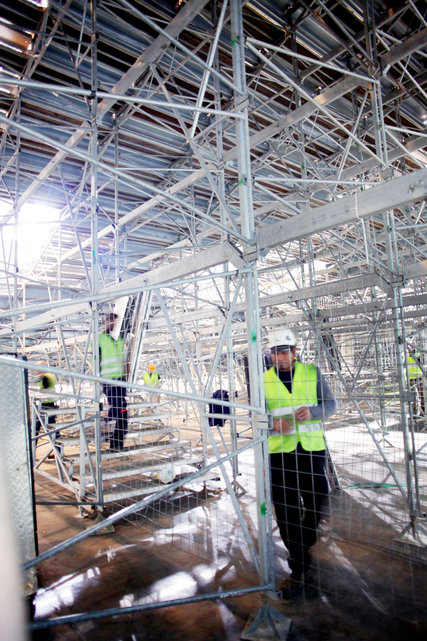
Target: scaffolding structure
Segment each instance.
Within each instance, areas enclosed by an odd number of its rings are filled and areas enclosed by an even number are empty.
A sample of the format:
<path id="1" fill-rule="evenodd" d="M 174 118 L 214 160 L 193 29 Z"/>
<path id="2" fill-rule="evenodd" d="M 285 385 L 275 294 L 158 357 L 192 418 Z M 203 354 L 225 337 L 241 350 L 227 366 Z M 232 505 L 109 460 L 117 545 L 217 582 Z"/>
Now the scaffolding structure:
<path id="1" fill-rule="evenodd" d="M 426 6 L 415 0 L 390 8 L 383 2 L 271 2 L 267 0 L 192 0 L 177 2 L 67 0 L 43 2 L 21 0 L 2 12 L 10 27 L 0 34 L 1 224 L 3 257 L 0 281 L 1 353 L 19 355 L 16 365 L 30 370 L 35 471 L 70 491 L 77 506 L 106 506 L 130 519 L 135 504 L 149 506 L 153 496 L 222 478 L 259 579 L 258 589 L 272 589 L 271 525 L 256 516 L 260 547 L 256 551 L 238 499 L 255 485 L 259 506 L 269 497 L 262 475 L 265 433 L 262 379 L 264 338 L 269 329 L 286 323 L 296 332 L 301 359 L 319 363 L 337 400 L 338 414 L 327 422 L 327 439 L 334 466 L 330 483 L 375 505 L 384 490 L 382 510 L 398 541 L 425 546 L 425 400 L 427 383 L 427 153 Z M 130 418 L 126 453 L 108 454 L 103 438 L 103 382 L 99 366 L 98 333 L 107 312 L 117 311 L 131 374 L 125 383 Z M 54 429 L 34 375 L 40 368 L 57 376 Z M 212 394 L 219 389 L 228 391 L 226 429 L 213 428 Z M 31 226 L 38 252 L 30 266 L 23 268 L 22 226 Z M 56 208 L 48 238 L 40 241 L 35 229 L 44 227 L 39 206 Z M 161 381 L 155 397 L 142 375 L 155 362 Z M 239 464 L 253 447 L 255 478 L 247 479 Z M 410 356 L 416 355 L 420 376 L 410 377 Z M 357 534 L 369 541 L 369 522 Z M 370 459 L 362 466 L 358 454 L 370 451 Z M 22 213 L 29 205 L 34 217 L 24 219 Z M 43 426 L 36 436 L 34 425 L 38 418 Z M 162 517 L 157 507 L 148 520 Z"/>

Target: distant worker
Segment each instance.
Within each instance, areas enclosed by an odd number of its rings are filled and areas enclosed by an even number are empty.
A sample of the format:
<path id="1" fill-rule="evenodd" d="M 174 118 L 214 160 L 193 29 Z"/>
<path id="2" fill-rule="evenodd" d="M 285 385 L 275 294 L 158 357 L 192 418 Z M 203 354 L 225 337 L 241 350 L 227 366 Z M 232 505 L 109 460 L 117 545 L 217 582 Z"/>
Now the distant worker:
<path id="1" fill-rule="evenodd" d="M 125 381 L 127 374 L 127 367 L 125 361 L 124 339 L 120 337 L 116 340 L 111 336 L 118 316 L 114 312 L 107 315 L 104 331 L 99 334 L 100 368 L 100 373 L 101 377 L 118 381 Z M 115 427 L 110 439 L 110 451 L 120 451 L 124 449 L 124 440 L 127 433 L 128 423 L 127 413 L 126 392 L 125 387 L 113 384 L 103 384 L 103 390 L 107 398 L 109 407 L 108 414 L 108 420 L 115 420 Z"/>
<path id="2" fill-rule="evenodd" d="M 38 383 L 41 392 L 53 392 L 57 383 L 56 377 L 51 373 L 50 373 L 41 370 L 37 372 L 39 379 Z M 49 412 L 55 409 L 56 404 L 54 399 L 43 398 L 41 404 L 41 411 Z M 51 414 L 47 416 L 47 424 L 52 426 L 56 424 L 56 414 Z M 41 427 L 41 421 L 37 417 L 35 427 L 37 437 Z M 57 432 L 54 439 L 60 436 L 59 432 Z M 39 365 L 44 365 L 46 364 L 40 361 Z M 46 428 L 48 429 L 54 429 L 53 428 Z"/>
<path id="3" fill-rule="evenodd" d="M 148 386 L 153 388 L 153 391 L 158 388 L 160 377 L 159 373 L 156 371 L 156 367 L 154 363 L 150 363 L 148 366 L 147 371 L 144 372 L 143 379 L 144 385 Z M 159 398 L 159 393 L 153 393 L 150 395 L 152 402 L 158 402 Z"/>
<path id="4" fill-rule="evenodd" d="M 225 422 L 230 414 L 230 407 L 228 406 L 220 405 L 215 402 L 217 399 L 222 400 L 229 401 L 229 391 L 222 389 L 218 389 L 212 394 L 211 399 L 213 399 L 213 402 L 208 404 L 209 416 L 208 420 L 209 426 L 224 426 Z"/>
<path id="5" fill-rule="evenodd" d="M 425 402 L 424 391 L 423 372 L 419 365 L 420 361 L 420 353 L 416 351 L 413 347 L 409 347 L 408 364 L 408 369 L 410 386 L 415 395 L 415 397 L 412 406 L 414 415 L 425 416 Z"/>
<path id="6" fill-rule="evenodd" d="M 328 492 L 328 483 L 326 473 L 326 445 L 323 432 L 323 421 L 336 411 L 336 402 L 319 369 L 313 364 L 304 364 L 297 359 L 296 339 L 292 331 L 286 328 L 272 330 L 268 338 L 271 366 L 264 374 L 264 388 L 267 410 L 272 416 L 272 430 L 269 435 L 268 444 L 270 459 L 272 495 L 276 519 L 282 539 L 289 553 L 288 563 L 292 574 L 279 585 L 283 598 L 292 598 L 297 595 L 304 585 L 311 562 L 310 549 L 317 540 L 317 529 Z"/>
<path id="7" fill-rule="evenodd" d="M 158 387 L 159 380 L 160 376 L 156 370 L 156 366 L 152 363 L 148 364 L 148 369 L 144 374 L 143 378 L 144 382 L 144 386 L 145 385 L 152 387 Z"/>

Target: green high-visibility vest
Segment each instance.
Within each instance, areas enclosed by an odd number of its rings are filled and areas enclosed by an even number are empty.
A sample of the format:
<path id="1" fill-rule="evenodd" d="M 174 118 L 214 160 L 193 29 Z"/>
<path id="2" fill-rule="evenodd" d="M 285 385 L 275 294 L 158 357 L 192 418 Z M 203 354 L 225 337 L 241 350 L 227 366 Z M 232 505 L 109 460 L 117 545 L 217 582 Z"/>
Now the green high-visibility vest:
<path id="1" fill-rule="evenodd" d="M 279 409 L 295 409 L 299 406 L 314 406 L 318 404 L 317 395 L 317 373 L 315 364 L 303 364 L 296 360 L 292 383 L 292 394 L 280 380 L 274 366 L 264 373 L 264 388 L 267 410 L 275 417 L 291 417 L 285 410 L 282 414 Z M 311 419 L 303 422 L 294 421 L 295 425 L 291 433 L 285 434 L 275 434 L 268 439 L 269 453 L 290 452 L 295 450 L 299 441 L 305 451 L 318 451 L 326 448 L 323 432 L 323 426 L 319 419 Z"/>
<path id="2" fill-rule="evenodd" d="M 39 382 L 39 386 L 41 391 L 50 390 L 55 388 L 57 382 L 56 378 L 53 374 L 49 373 L 44 373 L 42 377 Z M 42 405 L 46 408 L 49 406 L 55 406 L 55 400 L 49 400 L 44 398 L 42 401 Z M 47 378 L 47 386 L 44 386 L 43 382 L 43 378 Z"/>
<path id="3" fill-rule="evenodd" d="M 418 378 L 422 376 L 422 371 L 412 356 L 408 356 L 408 365 L 409 379 L 412 380 Z M 419 358 L 419 354 L 416 354 L 417 358 Z"/>
<path id="4" fill-rule="evenodd" d="M 101 352 L 100 374 L 103 377 L 111 379 L 120 379 L 125 377 L 124 346 L 124 341 L 122 338 L 114 339 L 109 335 L 103 332 L 99 333 L 99 345 Z"/>
<path id="5" fill-rule="evenodd" d="M 40 381 L 39 382 L 39 386 L 41 390 L 46 389 L 51 389 L 55 388 L 57 382 L 56 378 L 53 374 L 49 373 L 44 373 Z M 45 388 L 43 385 L 43 378 L 47 379 L 48 384 Z"/>
<path id="6" fill-rule="evenodd" d="M 159 379 L 159 375 L 156 371 L 150 372 L 152 371 L 148 372 L 144 372 L 143 380 L 145 385 L 153 387 L 157 387 Z"/>

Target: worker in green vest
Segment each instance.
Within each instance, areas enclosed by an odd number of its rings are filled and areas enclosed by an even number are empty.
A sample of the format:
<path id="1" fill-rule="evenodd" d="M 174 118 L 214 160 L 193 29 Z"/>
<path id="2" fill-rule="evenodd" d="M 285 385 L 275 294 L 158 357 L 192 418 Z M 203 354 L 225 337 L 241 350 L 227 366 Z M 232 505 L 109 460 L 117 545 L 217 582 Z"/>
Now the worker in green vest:
<path id="1" fill-rule="evenodd" d="M 419 365 L 420 359 L 420 353 L 416 351 L 413 347 L 409 347 L 409 354 L 407 359 L 408 363 L 408 370 L 410 386 L 415 393 L 415 399 L 413 403 L 413 414 L 423 416 L 425 415 L 425 404 L 424 393 L 423 372 Z"/>
<path id="2" fill-rule="evenodd" d="M 125 351 L 124 340 L 120 337 L 116 339 L 111 335 L 115 326 L 117 318 L 117 314 L 111 313 L 107 315 L 104 331 L 99 334 L 100 374 L 102 378 L 112 379 L 113 383 L 103 384 L 103 390 L 107 398 L 109 407 L 108 414 L 108 420 L 115 420 L 115 427 L 110 439 L 110 451 L 120 451 L 124 449 L 124 439 L 126 435 L 128 426 L 126 394 L 126 387 L 115 384 L 114 381 L 125 381 L 127 376 L 127 366 L 125 360 Z"/>
<path id="3" fill-rule="evenodd" d="M 143 377 L 143 381 L 144 385 L 152 388 L 153 392 L 150 393 L 150 401 L 153 403 L 157 403 L 159 399 L 159 394 L 154 392 L 158 387 L 160 378 L 159 374 L 156 370 L 156 367 L 154 363 L 150 363 L 146 372 L 145 370 Z"/>
<path id="4" fill-rule="evenodd" d="M 269 355 L 271 366 L 264 374 L 264 389 L 267 409 L 272 425 L 268 440 L 273 503 L 281 537 L 289 553 L 288 561 L 291 573 L 279 586 L 284 598 L 294 598 L 303 587 L 311 562 L 310 549 L 317 540 L 317 527 L 323 514 L 322 509 L 328 494 L 328 483 L 326 475 L 326 447 L 323 430 L 323 421 L 336 411 L 336 402 L 319 369 L 313 364 L 304 364 L 297 359 L 296 339 L 292 331 L 286 328 L 272 330 L 268 338 Z"/>
<path id="5" fill-rule="evenodd" d="M 41 370 L 37 372 L 39 379 L 38 384 L 41 392 L 53 392 L 57 383 L 56 377 L 51 373 Z M 56 406 L 55 399 L 42 398 L 41 411 L 49 412 L 54 410 Z M 47 416 L 47 429 L 52 429 L 56 422 L 56 414 L 51 414 Z M 39 434 L 41 426 L 41 422 L 38 417 L 35 424 L 36 436 Z M 56 432 L 54 439 L 60 436 L 59 432 Z M 42 365 L 45 363 L 41 362 L 38 364 Z"/>
<path id="6" fill-rule="evenodd" d="M 153 388 L 158 387 L 159 379 L 160 378 L 158 373 L 156 370 L 156 366 L 152 363 L 151 362 L 148 366 L 148 370 L 145 372 L 143 377 L 144 385 L 146 385 Z"/>

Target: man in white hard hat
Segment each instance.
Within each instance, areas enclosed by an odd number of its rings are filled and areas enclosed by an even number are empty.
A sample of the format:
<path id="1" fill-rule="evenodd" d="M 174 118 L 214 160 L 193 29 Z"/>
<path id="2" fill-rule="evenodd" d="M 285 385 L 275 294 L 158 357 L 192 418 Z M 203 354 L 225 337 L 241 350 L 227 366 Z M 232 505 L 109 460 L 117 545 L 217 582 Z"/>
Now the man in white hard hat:
<path id="1" fill-rule="evenodd" d="M 267 410 L 273 417 L 273 426 L 268 442 L 271 472 L 272 498 L 281 537 L 289 553 L 288 561 L 292 573 L 279 587 L 284 598 L 293 598 L 302 588 L 311 563 L 310 549 L 317 539 L 317 527 L 322 514 L 322 508 L 328 493 L 328 484 L 325 470 L 326 458 L 326 447 L 323 431 L 323 421 L 335 412 L 336 402 L 319 369 L 313 364 L 305 364 L 297 360 L 296 340 L 292 331 L 286 328 L 272 330 L 268 338 L 268 344 L 272 366 L 264 374 L 264 387 Z"/>

